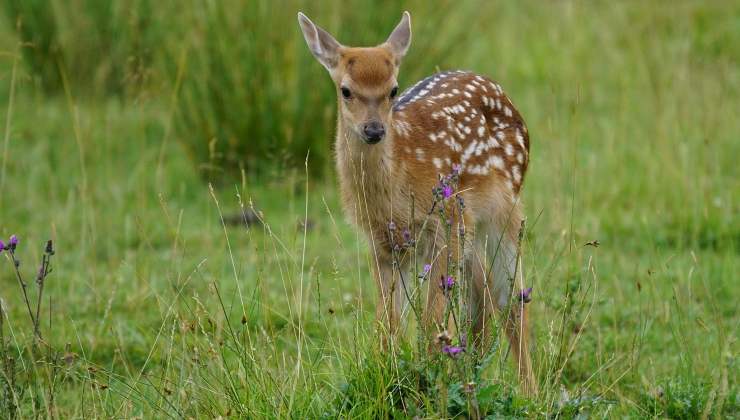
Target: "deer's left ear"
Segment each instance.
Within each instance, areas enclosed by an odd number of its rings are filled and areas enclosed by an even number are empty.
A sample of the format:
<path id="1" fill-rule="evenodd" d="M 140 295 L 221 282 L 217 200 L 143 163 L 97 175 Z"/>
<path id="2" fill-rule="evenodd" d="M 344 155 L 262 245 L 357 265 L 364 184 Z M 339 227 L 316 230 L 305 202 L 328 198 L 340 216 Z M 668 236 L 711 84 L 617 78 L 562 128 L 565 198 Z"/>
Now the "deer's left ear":
<path id="1" fill-rule="evenodd" d="M 402 58 L 407 52 L 411 42 L 411 38 L 410 15 L 408 11 L 405 11 L 399 23 L 395 28 L 384 44 L 395 54 L 398 59 Z"/>

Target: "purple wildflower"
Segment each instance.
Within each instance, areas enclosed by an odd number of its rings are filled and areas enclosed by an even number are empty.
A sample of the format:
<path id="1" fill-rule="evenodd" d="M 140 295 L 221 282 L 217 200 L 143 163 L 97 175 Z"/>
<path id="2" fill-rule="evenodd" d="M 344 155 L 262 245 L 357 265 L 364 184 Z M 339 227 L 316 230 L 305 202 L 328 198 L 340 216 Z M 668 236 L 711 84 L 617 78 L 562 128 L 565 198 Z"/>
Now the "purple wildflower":
<path id="1" fill-rule="evenodd" d="M 3 241 L 1 239 L 0 241 L 0 253 L 2 253 L 6 248 L 4 247 L 6 247 Z"/>
<path id="2" fill-rule="evenodd" d="M 390 231 L 394 231 L 396 228 L 396 224 L 391 220 L 388 224 L 388 228 Z"/>
<path id="3" fill-rule="evenodd" d="M 446 345 L 442 347 L 442 352 L 453 358 L 454 358 L 460 355 L 460 353 L 464 352 L 464 347 L 460 346 L 456 346 Z"/>
<path id="4" fill-rule="evenodd" d="M 519 294 L 518 298 L 520 302 L 527 303 L 531 302 L 532 298 L 531 299 L 531 295 L 533 288 L 531 287 L 528 288 L 520 291 Z"/>
<path id="5" fill-rule="evenodd" d="M 444 291 L 448 291 L 452 289 L 454 287 L 455 283 L 455 278 L 452 276 L 447 276 L 445 279 L 443 276 L 443 279 L 441 283 L 441 287 Z"/>
<path id="6" fill-rule="evenodd" d="M 446 199 L 452 196 L 453 192 L 453 190 L 452 186 L 448 185 L 445 185 L 442 192 L 444 198 Z"/>
<path id="7" fill-rule="evenodd" d="M 19 241 L 16 235 L 11 235 L 11 237 L 9 239 L 8 245 L 8 249 L 13 250 L 16 248 Z"/>
<path id="8" fill-rule="evenodd" d="M 402 235 L 405 242 L 410 242 L 412 238 L 411 239 L 411 234 L 409 230 L 408 229 L 404 229 Z"/>
<path id="9" fill-rule="evenodd" d="M 425 275 L 429 273 L 431 269 L 431 265 L 429 264 L 425 264 L 423 268 L 423 272 Z"/>
<path id="10" fill-rule="evenodd" d="M 457 175 L 460 173 L 461 169 L 461 165 L 459 164 L 453 164 L 452 167 L 452 173 L 453 175 Z"/>

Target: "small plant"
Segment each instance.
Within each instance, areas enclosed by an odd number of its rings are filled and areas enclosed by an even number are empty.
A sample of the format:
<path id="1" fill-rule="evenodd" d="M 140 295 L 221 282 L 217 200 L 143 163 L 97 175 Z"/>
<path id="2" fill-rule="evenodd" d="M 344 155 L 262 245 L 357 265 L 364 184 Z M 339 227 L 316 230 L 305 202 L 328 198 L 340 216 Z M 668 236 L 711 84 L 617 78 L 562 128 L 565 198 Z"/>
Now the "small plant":
<path id="1" fill-rule="evenodd" d="M 52 241 L 48 240 L 44 248 L 41 262 L 36 272 L 35 279 L 37 293 L 35 304 L 29 296 L 29 285 L 24 278 L 21 268 L 21 261 L 17 254 L 20 239 L 13 234 L 6 243 L 0 240 L 0 254 L 4 254 L 11 266 L 22 293 L 22 299 L 33 327 L 33 341 L 28 351 L 31 357 L 23 357 L 24 351 L 19 352 L 25 362 L 33 364 L 20 371 L 16 359 L 19 349 L 13 348 L 5 336 L 4 321 L 7 314 L 2 297 L 0 297 L 0 365 L 0 406 L 10 419 L 19 417 L 19 401 L 23 400 L 25 391 L 30 393 L 35 410 L 41 410 L 42 401 L 46 401 L 45 413 L 50 413 L 53 405 L 53 387 L 58 375 L 57 355 L 43 338 L 40 319 L 45 280 L 52 271 L 51 260 L 55 253 Z"/>

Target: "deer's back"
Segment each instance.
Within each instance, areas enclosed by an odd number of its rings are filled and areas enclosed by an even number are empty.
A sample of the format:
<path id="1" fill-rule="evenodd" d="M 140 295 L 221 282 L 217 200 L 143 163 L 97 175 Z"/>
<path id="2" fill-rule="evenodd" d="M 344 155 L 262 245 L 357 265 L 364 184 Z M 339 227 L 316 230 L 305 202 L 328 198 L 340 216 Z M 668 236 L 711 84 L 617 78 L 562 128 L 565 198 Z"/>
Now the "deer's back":
<path id="1" fill-rule="evenodd" d="M 436 176 L 429 177 L 430 172 L 442 174 L 450 173 L 454 165 L 459 165 L 462 188 L 473 188 L 493 182 L 502 184 L 515 195 L 519 193 L 528 164 L 529 144 L 528 132 L 520 115 L 499 85 L 490 79 L 470 72 L 451 71 L 436 74 L 422 80 L 402 93 L 393 106 L 394 143 L 397 154 L 415 176 L 419 176 L 436 181 Z"/>

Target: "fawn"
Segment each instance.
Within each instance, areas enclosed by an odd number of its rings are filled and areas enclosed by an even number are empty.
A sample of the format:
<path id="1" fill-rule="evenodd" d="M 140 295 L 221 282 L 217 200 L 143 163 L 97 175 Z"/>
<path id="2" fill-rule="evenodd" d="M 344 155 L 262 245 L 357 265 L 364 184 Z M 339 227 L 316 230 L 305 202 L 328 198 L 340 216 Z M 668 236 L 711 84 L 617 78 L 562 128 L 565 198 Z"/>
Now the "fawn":
<path id="1" fill-rule="evenodd" d="M 343 207 L 349 219 L 367 234 L 374 257 L 374 271 L 379 293 L 377 316 L 392 335 L 398 327 L 403 293 L 396 277 L 391 252 L 395 241 L 388 228 L 390 221 L 395 226 L 413 228 L 425 250 L 427 261 L 432 261 L 430 279 L 441 279 L 446 271 L 445 258 L 440 258 L 440 223 L 424 224 L 424 212 L 412 218 L 409 209 L 413 199 L 415 208 L 431 208 L 434 204 L 431 192 L 444 175 L 454 172 L 458 180 L 454 194 L 464 199 L 465 207 L 454 216 L 453 225 L 465 227 L 465 242 L 472 238 L 478 244 L 457 257 L 466 261 L 472 280 L 472 298 L 475 308 L 473 331 L 477 337 L 486 337 L 486 324 L 495 309 L 509 308 L 510 313 L 501 317 L 514 354 L 522 386 L 526 392 L 537 392 L 529 353 L 527 315 L 522 295 L 517 302 L 512 285 L 524 288 L 518 240 L 523 219 L 519 195 L 528 162 L 529 139 L 527 129 L 520 115 L 497 83 L 474 73 L 459 71 L 444 72 L 427 77 L 399 95 L 396 79 L 401 61 L 408 50 L 411 40 L 410 13 L 404 12 L 401 20 L 385 42 L 375 47 L 361 48 L 344 46 L 300 12 L 298 21 L 310 51 L 329 73 L 337 89 L 338 114 L 335 150 Z M 444 292 L 432 283 L 428 288 L 424 325 L 441 330 L 446 329 Z M 457 250 L 458 235 L 453 235 L 446 246 Z M 493 258 L 492 270 L 487 270 L 486 249 Z"/>

